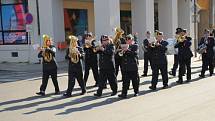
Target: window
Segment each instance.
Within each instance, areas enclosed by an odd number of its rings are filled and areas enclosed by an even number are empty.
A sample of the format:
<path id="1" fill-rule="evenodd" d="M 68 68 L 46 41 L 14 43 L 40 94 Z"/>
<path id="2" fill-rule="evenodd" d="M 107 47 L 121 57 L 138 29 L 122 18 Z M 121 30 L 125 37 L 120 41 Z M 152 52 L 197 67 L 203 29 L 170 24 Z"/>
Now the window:
<path id="1" fill-rule="evenodd" d="M 27 0 L 1 0 L 0 6 L 1 4 L 0 13 L 0 44 L 26 44 L 28 43 L 27 36 L 25 20 L 25 16 L 28 11 L 27 6 Z"/>
<path id="2" fill-rule="evenodd" d="M 67 39 L 68 35 L 69 35 L 73 34 L 71 35 L 80 36 L 78 35 L 82 36 L 86 30 L 87 32 L 88 30 L 88 21 L 87 10 L 85 9 L 64 9 L 64 16 L 65 26 L 66 37 Z"/>
<path id="3" fill-rule="evenodd" d="M 132 22 L 131 15 L 131 11 L 129 11 L 121 10 L 120 13 L 120 18 L 121 28 L 124 30 L 125 34 L 126 35 L 131 34 L 132 30 Z"/>

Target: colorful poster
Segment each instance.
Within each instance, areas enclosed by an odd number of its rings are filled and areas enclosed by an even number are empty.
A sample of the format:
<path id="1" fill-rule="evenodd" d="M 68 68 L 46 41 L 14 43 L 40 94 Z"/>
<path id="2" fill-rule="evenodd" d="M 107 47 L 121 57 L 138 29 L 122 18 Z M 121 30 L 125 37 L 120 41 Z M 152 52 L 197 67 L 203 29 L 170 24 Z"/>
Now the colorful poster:
<path id="1" fill-rule="evenodd" d="M 77 36 L 81 35 L 82 36 L 86 30 L 87 32 L 88 30 L 88 23 L 87 10 L 85 9 L 64 9 L 64 15 L 65 27 L 66 37 L 71 34 Z"/>
<path id="2" fill-rule="evenodd" d="M 3 30 L 1 30 L 3 33 L 4 44 L 27 44 L 26 27 L 25 17 L 25 13 L 26 13 L 24 4 L 10 4 L 8 5 L 2 5 L 1 10 L 2 8 L 2 12 L 1 14 L 3 19 L 2 20 L 2 26 Z"/>

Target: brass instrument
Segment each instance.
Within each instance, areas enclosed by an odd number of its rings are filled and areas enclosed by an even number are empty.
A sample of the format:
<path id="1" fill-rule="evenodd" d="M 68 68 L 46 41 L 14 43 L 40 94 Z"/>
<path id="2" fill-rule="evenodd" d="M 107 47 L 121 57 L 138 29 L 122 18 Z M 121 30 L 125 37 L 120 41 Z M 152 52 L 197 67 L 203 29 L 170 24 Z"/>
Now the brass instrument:
<path id="1" fill-rule="evenodd" d="M 187 38 L 186 37 L 181 35 L 177 35 L 176 38 L 176 39 L 178 43 L 183 42 L 185 42 L 183 41 Z"/>
<path id="2" fill-rule="evenodd" d="M 46 51 L 46 49 L 48 49 L 49 48 L 46 43 L 47 43 L 47 41 L 51 39 L 48 35 L 44 35 L 42 36 L 43 38 L 43 47 L 41 47 L 45 50 L 42 52 L 42 56 L 43 56 L 45 61 L 47 62 L 51 62 L 51 61 L 53 58 L 52 54 Z"/>
<path id="3" fill-rule="evenodd" d="M 121 44 L 121 48 L 119 52 L 118 53 L 118 54 L 121 58 L 124 54 L 126 49 L 127 50 L 129 47 L 129 45 L 127 44 Z"/>
<path id="4" fill-rule="evenodd" d="M 76 63 L 78 63 L 80 59 L 79 57 L 79 53 L 77 49 L 77 44 L 78 38 L 74 36 L 70 35 L 72 36 L 69 36 L 70 41 L 69 52 L 69 57 L 71 58 L 71 62 Z"/>
<path id="5" fill-rule="evenodd" d="M 117 27 L 116 29 L 115 27 L 115 37 L 113 38 L 113 42 L 117 50 L 120 46 L 120 39 L 124 33 L 124 32 L 121 28 Z"/>

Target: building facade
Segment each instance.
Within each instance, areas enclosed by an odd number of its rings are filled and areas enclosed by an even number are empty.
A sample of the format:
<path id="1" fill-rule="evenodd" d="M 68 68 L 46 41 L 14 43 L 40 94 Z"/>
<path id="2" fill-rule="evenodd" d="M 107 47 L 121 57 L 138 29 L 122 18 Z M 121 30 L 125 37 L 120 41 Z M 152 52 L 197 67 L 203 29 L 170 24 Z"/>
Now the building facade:
<path id="1" fill-rule="evenodd" d="M 1 0 L 1 13 L 0 46 L 0 62 L 27 62 L 34 63 L 40 61 L 37 57 L 37 51 L 36 49 L 37 45 L 42 45 L 42 34 L 48 34 L 53 38 L 55 46 L 59 47 L 67 38 L 71 34 L 78 36 L 82 36 L 87 31 L 95 33 L 97 39 L 103 34 L 114 35 L 113 28 L 121 26 L 126 34 L 138 32 L 139 44 L 140 46 L 145 36 L 145 32 L 148 30 L 152 32 L 157 29 L 164 32 L 166 38 L 174 37 L 175 29 L 178 27 L 187 28 L 191 37 L 194 37 L 194 24 L 192 20 L 194 0 L 121 0 Z M 64 61 L 65 49 L 59 48 L 56 55 L 57 61 Z M 27 23 L 26 16 L 29 12 L 33 17 L 32 23 Z M 140 57 L 142 58 L 143 53 L 140 48 Z M 210 6 L 208 9 L 214 11 Z M 205 0 L 209 2 L 214 0 Z M 204 12 L 201 16 L 205 16 Z M 196 2 L 202 1 L 200 0 Z"/>

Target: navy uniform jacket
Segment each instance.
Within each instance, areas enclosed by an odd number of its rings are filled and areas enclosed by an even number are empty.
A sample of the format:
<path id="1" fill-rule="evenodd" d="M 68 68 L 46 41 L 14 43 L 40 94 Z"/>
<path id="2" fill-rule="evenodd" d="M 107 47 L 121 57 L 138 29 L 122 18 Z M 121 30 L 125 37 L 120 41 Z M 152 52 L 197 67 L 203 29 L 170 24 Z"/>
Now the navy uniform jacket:
<path id="1" fill-rule="evenodd" d="M 93 51 L 94 45 L 95 44 L 93 44 L 95 40 L 93 40 L 91 44 L 92 44 L 92 47 L 88 48 L 85 48 L 84 46 L 85 58 L 85 62 L 88 63 L 96 63 L 96 65 L 98 61 L 97 56 L 97 52 L 95 52 Z"/>
<path id="2" fill-rule="evenodd" d="M 144 54 L 148 52 L 149 44 L 149 43 L 148 39 L 144 39 L 143 41 L 143 45 L 145 49 L 144 52 Z"/>
<path id="3" fill-rule="evenodd" d="M 45 71 L 56 70 L 57 68 L 57 63 L 55 59 L 55 57 L 56 49 L 54 45 L 51 45 L 49 48 L 45 49 L 45 51 L 51 54 L 53 58 L 50 62 L 46 62 L 43 56 L 42 57 L 42 52 L 44 51 L 40 51 L 38 55 L 38 58 L 43 58 L 43 73 Z"/>
<path id="4" fill-rule="evenodd" d="M 67 49 L 65 59 L 69 60 L 69 70 L 67 71 L 72 72 L 77 72 L 82 71 L 82 65 L 81 60 L 83 57 L 84 53 L 82 48 L 81 47 L 77 47 L 78 51 L 80 52 L 79 59 L 78 63 L 74 63 L 72 62 L 70 57 L 69 56 L 69 48 Z"/>
<path id="5" fill-rule="evenodd" d="M 190 47 L 192 44 L 191 40 L 193 39 L 189 37 L 187 37 L 185 38 L 187 39 L 182 42 L 178 42 L 175 46 L 175 48 L 178 48 L 178 56 L 179 60 L 185 60 L 190 58 L 193 57 L 193 54 L 190 48 Z"/>
<path id="6" fill-rule="evenodd" d="M 115 48 L 113 44 L 110 44 L 106 46 L 104 51 L 100 51 L 98 52 L 99 54 L 99 66 L 100 70 L 106 70 L 115 71 L 115 61 L 114 56 Z"/>
<path id="7" fill-rule="evenodd" d="M 155 64 L 167 64 L 167 59 L 166 55 L 167 47 L 166 47 L 168 44 L 169 43 L 165 41 L 161 41 L 160 44 L 160 46 L 150 47 L 149 48 L 149 52 L 151 60 L 152 63 Z"/>
<path id="8" fill-rule="evenodd" d="M 207 44 L 206 42 L 207 50 L 206 48 L 206 53 L 203 53 L 203 55 L 209 57 L 209 58 L 213 58 L 214 53 L 213 48 L 215 46 L 215 42 L 213 41 L 215 41 L 213 37 L 208 37 L 207 41 L 209 42 Z M 199 44 L 198 43 L 199 46 L 203 44 L 204 42 L 205 44 L 205 39 L 206 38 L 202 37 Z"/>
<path id="9" fill-rule="evenodd" d="M 122 65 L 122 70 L 125 71 L 138 71 L 138 45 L 136 44 L 132 44 L 134 45 L 130 45 L 128 51 L 127 51 L 123 54 Z"/>

